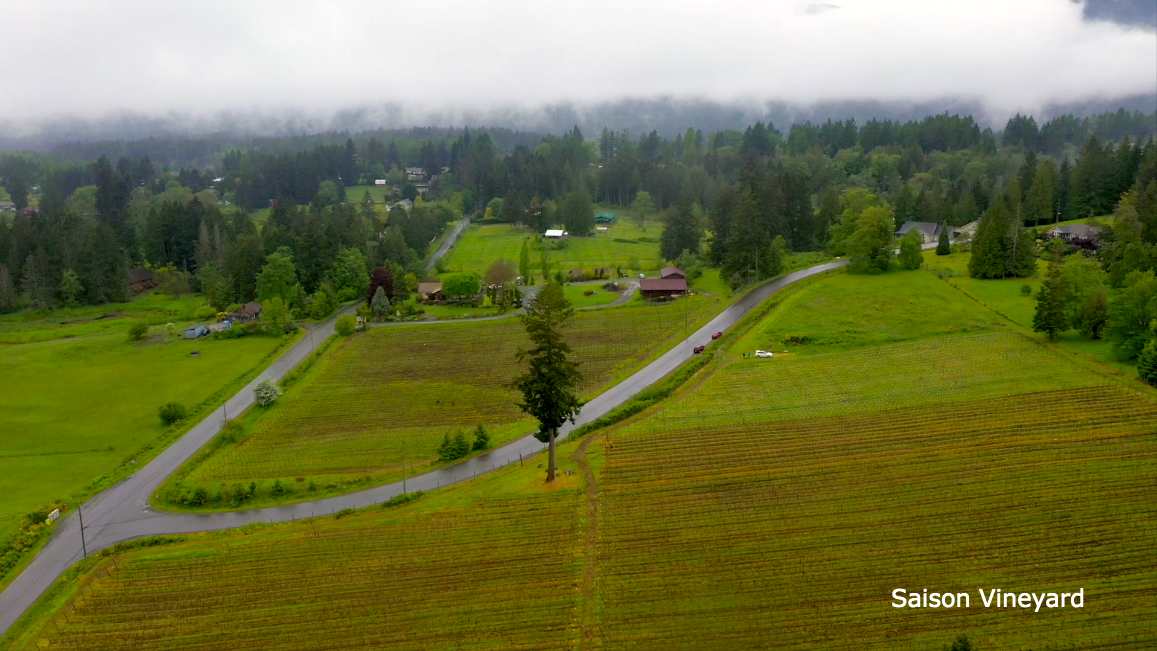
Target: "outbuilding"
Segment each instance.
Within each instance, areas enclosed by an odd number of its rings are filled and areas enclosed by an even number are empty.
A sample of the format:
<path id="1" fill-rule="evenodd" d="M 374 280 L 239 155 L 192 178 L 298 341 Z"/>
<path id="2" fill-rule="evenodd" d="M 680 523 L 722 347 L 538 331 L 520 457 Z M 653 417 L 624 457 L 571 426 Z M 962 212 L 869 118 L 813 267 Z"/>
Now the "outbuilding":
<path id="1" fill-rule="evenodd" d="M 440 300 L 442 297 L 443 284 L 440 282 L 419 282 L 417 288 L 417 293 L 420 299 L 425 301 L 436 300 Z"/>
<path id="2" fill-rule="evenodd" d="M 639 288 L 640 292 L 644 298 L 661 298 L 677 296 L 684 294 L 688 291 L 687 280 L 680 278 L 661 278 L 659 279 L 642 279 L 639 283 Z"/>
<path id="3" fill-rule="evenodd" d="M 660 270 L 660 277 L 663 279 L 681 279 L 686 280 L 686 275 L 684 271 L 675 266 L 669 266 Z"/>
<path id="4" fill-rule="evenodd" d="M 191 326 L 185 329 L 185 339 L 196 339 L 209 334 L 209 330 L 207 326 L 202 324 Z"/>
<path id="5" fill-rule="evenodd" d="M 550 239 L 559 239 L 567 235 L 566 231 L 559 229 L 549 229 L 544 232 L 544 237 Z"/>

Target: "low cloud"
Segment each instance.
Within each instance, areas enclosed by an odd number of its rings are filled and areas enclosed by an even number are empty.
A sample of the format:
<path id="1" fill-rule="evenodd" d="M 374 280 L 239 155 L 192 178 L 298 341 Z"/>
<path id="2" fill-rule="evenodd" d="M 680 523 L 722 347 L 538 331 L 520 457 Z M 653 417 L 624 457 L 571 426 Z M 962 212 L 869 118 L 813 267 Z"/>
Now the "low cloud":
<path id="1" fill-rule="evenodd" d="M 923 102 L 953 97 L 995 116 L 1038 111 L 1046 105 L 1157 93 L 1157 33 L 1083 18 L 1083 5 L 1063 0 L 1022 0 L 1014 3 L 941 0 L 936 2 L 859 0 L 834 5 L 732 1 L 702 2 L 488 2 L 441 0 L 419 3 L 283 3 L 9 3 L 4 10 L 5 36 L 0 41 L 0 119 L 27 122 L 62 116 L 93 118 L 124 111 L 150 115 L 210 116 L 228 112 L 256 114 L 294 110 L 315 116 L 357 106 L 389 105 L 415 116 L 664 96 L 756 105 L 770 101 L 797 104 L 839 101 Z"/>

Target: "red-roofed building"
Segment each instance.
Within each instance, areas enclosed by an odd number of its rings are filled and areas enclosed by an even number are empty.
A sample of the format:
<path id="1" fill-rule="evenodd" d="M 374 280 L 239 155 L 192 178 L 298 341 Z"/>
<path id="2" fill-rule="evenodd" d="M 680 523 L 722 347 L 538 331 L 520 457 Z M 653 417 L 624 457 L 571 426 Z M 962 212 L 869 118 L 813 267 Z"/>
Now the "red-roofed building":
<path id="1" fill-rule="evenodd" d="M 684 271 L 675 266 L 669 266 L 660 270 L 660 277 L 663 279 L 670 279 L 674 278 L 686 280 L 686 275 Z"/>
<path id="2" fill-rule="evenodd" d="M 686 280 L 682 278 L 663 278 L 661 279 L 646 279 L 640 280 L 639 287 L 640 291 L 645 298 L 658 298 L 676 296 L 681 295 L 687 292 L 688 288 Z"/>

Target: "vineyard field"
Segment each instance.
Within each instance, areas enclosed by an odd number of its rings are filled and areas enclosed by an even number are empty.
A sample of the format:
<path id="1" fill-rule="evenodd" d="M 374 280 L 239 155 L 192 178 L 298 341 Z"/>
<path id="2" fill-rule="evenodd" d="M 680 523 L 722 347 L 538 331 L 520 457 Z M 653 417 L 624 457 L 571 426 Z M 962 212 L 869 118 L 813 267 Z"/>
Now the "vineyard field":
<path id="1" fill-rule="evenodd" d="M 964 632 L 982 649 L 1063 648 L 1145 648 L 1153 633 L 1151 593 L 1157 579 L 1150 554 L 1157 545 L 1157 512 L 1150 497 L 1157 482 L 1157 403 L 1116 387 L 1089 387 L 820 418 L 703 425 L 657 417 L 616 436 L 600 484 L 600 624 L 606 648 L 659 649 L 750 648 L 770 639 L 781 649 L 939 649 Z M 1086 608 L 1042 612 L 982 608 L 977 589 L 1042 592 L 1086 590 Z M 893 609 L 890 594 L 897 589 L 972 593 L 969 609 Z M 701 404 L 709 396 L 695 394 L 688 402 Z"/>
<path id="2" fill-rule="evenodd" d="M 485 497 L 459 487 L 394 511 L 377 511 L 302 524 L 122 552 L 102 562 L 85 576 L 69 605 L 34 629 L 14 636 L 12 648 L 145 649 L 193 650 L 260 649 L 312 650 L 472 648 L 503 649 L 565 648 L 573 638 L 572 620 L 576 597 L 572 587 L 579 570 L 580 492 L 569 490 L 537 493 L 489 491 Z"/>
<path id="3" fill-rule="evenodd" d="M 380 483 L 400 477 L 404 461 L 409 471 L 420 470 L 436 456 L 436 449 L 445 434 L 461 429 L 467 435 L 480 422 L 489 430 L 494 446 L 534 431 L 534 423 L 519 410 L 510 383 L 519 371 L 514 354 L 526 342 L 520 320 L 514 318 L 495 321 L 378 328 L 350 338 L 286 393 L 276 405 L 257 418 L 250 435 L 239 444 L 227 447 L 192 470 L 184 484 L 186 493 L 199 484 L 215 495 L 224 484 L 283 479 L 303 499 L 311 496 L 305 478 L 319 486 L 315 490 L 349 490 L 342 482 L 367 476 Z M 712 311 L 718 302 L 701 296 L 659 306 L 638 304 L 601 310 L 579 311 L 567 335 L 584 372 L 583 393 L 592 395 L 683 335 L 685 321 L 692 326 Z"/>

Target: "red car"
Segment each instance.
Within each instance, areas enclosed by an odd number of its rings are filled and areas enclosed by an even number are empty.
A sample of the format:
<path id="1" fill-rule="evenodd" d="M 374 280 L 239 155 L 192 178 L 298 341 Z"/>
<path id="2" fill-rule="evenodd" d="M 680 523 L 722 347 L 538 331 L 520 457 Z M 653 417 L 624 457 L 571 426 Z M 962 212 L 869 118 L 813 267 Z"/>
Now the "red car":
<path id="1" fill-rule="evenodd" d="M 705 349 L 705 345 L 699 345 L 693 348 L 693 350 L 694 354 L 698 354 L 702 353 Z"/>
<path id="2" fill-rule="evenodd" d="M 723 333 L 721 331 L 717 331 L 711 336 L 712 340 L 718 339 L 718 338 L 722 337 Z"/>

